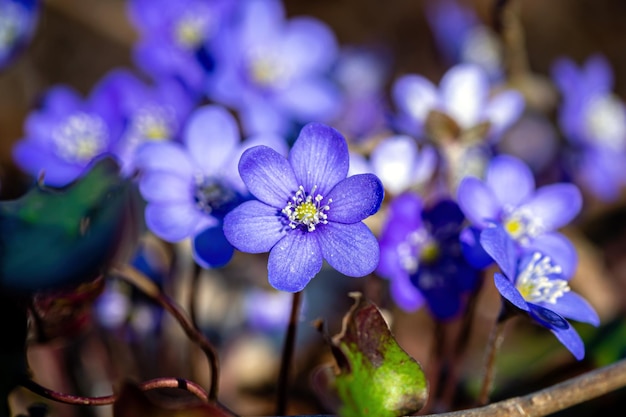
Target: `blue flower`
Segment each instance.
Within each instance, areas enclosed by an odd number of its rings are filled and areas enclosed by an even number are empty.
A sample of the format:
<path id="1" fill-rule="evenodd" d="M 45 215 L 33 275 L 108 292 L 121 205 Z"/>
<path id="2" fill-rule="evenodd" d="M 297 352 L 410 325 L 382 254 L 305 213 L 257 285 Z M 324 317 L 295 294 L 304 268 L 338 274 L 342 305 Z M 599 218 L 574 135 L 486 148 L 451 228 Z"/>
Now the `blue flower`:
<path id="1" fill-rule="evenodd" d="M 426 120 L 433 111 L 445 114 L 453 121 L 461 132 L 486 124 L 487 130 L 485 140 L 495 142 L 508 127 L 518 119 L 524 107 L 524 100 L 520 93 L 510 90 L 500 92 L 492 96 L 487 75 L 480 67 L 470 64 L 461 64 L 451 68 L 441 79 L 439 89 L 423 76 L 412 74 L 402 76 L 393 85 L 393 98 L 400 111 L 398 119 L 399 128 L 406 133 L 419 137 L 423 136 Z"/>
<path id="2" fill-rule="evenodd" d="M 134 167 L 134 159 L 136 150 L 144 143 L 152 141 L 166 141 L 178 138 L 179 132 L 191 110 L 192 101 L 180 84 L 174 80 L 165 79 L 153 86 L 147 85 L 129 71 L 121 69 L 109 72 L 97 86 L 98 94 L 106 97 L 118 107 L 124 126 L 120 139 L 111 151 L 118 157 L 123 174 L 132 174 Z"/>
<path id="3" fill-rule="evenodd" d="M 214 63 L 213 49 L 229 19 L 231 10 L 236 2 L 229 0 L 133 0 L 128 3 L 128 10 L 132 21 L 141 34 L 141 40 L 135 45 L 134 59 L 138 67 L 158 80 L 175 78 L 184 83 L 192 95 L 199 97 L 207 77 L 207 73 L 211 71 Z"/>
<path id="4" fill-rule="evenodd" d="M 367 275 L 376 268 L 379 258 L 379 248 L 376 239 L 362 220 L 378 211 L 384 196 L 382 183 L 372 174 L 357 175 L 346 178 L 349 166 L 347 142 L 336 130 L 318 123 L 310 123 L 302 129 L 287 158 L 265 146 L 258 146 L 245 151 L 239 163 L 239 171 L 244 182 L 256 200 L 245 202 L 227 215 L 224 220 L 224 233 L 233 246 L 244 252 L 255 253 L 270 252 L 268 264 L 268 279 L 273 287 L 282 291 L 295 292 L 302 290 L 321 268 L 324 259 L 340 273 L 355 277 Z"/>
<path id="5" fill-rule="evenodd" d="M 518 247 L 548 254 L 559 263 L 567 275 L 572 272 L 577 262 L 576 252 L 569 240 L 555 230 L 569 223 L 580 211 L 582 204 L 582 197 L 577 187 L 573 184 L 561 183 L 544 186 L 536 190 L 533 174 L 521 160 L 511 156 L 501 155 L 493 159 L 489 165 L 484 182 L 474 177 L 467 177 L 462 180 L 457 193 L 459 205 L 473 226 L 479 230 L 495 225 L 500 225 L 516 243 Z M 471 260 L 480 266 L 480 262 L 467 251 Z"/>
<path id="6" fill-rule="evenodd" d="M 4 68 L 10 63 L 17 53 L 24 48 L 29 41 L 34 31 L 38 17 L 39 11 L 39 0 L 0 0 L 0 69 Z"/>
<path id="7" fill-rule="evenodd" d="M 453 201 L 444 200 L 424 211 L 421 199 L 416 194 L 406 193 L 394 199 L 390 205 L 388 218 L 380 238 L 381 258 L 377 273 L 390 280 L 391 294 L 396 304 L 406 311 L 414 311 L 426 302 L 431 313 L 439 320 L 451 319 L 459 314 L 464 306 L 463 298 L 475 288 L 479 278 L 478 271 L 467 263 L 460 248 L 459 235 L 465 217 Z"/>
<path id="8" fill-rule="evenodd" d="M 563 101 L 559 110 L 559 124 L 564 134 L 574 149 L 572 159 L 576 180 L 598 197 L 604 200 L 613 200 L 617 198 L 620 190 L 626 182 L 626 168 L 623 162 L 626 158 L 626 107 L 622 100 L 612 92 L 614 81 L 610 65 L 604 57 L 597 55 L 588 59 L 580 70 L 573 61 L 563 58 L 554 63 L 552 77 L 562 93 Z"/>
<path id="9" fill-rule="evenodd" d="M 141 193 L 148 203 L 145 210 L 145 221 L 150 230 L 165 241 L 176 242 L 192 236 L 194 258 L 198 264 L 206 268 L 222 266 L 229 262 L 233 253 L 233 248 L 225 239 L 221 224 L 225 215 L 247 197 L 248 193 L 237 172 L 237 161 L 246 148 L 260 144 L 269 144 L 278 148 L 287 148 L 282 138 L 271 135 L 251 137 L 241 144 L 238 128 L 234 117 L 220 106 L 205 106 L 196 110 L 190 117 L 183 133 L 184 146 L 174 142 L 147 142 L 137 153 L 136 164 L 142 171 L 139 185 Z"/>
<path id="10" fill-rule="evenodd" d="M 337 88 L 324 76 L 330 69 L 336 57 L 338 49 L 334 35 L 328 26 L 318 20 L 308 17 L 299 17 L 286 20 L 280 0 L 250 0 L 242 3 L 238 23 L 216 46 L 216 61 L 215 72 L 208 85 L 207 95 L 213 100 L 232 107 L 240 113 L 244 131 L 248 133 L 269 132 L 284 134 L 292 127 L 292 123 L 305 123 L 310 121 L 327 122 L 335 117 L 339 109 L 339 94 Z"/>
<path id="11" fill-rule="evenodd" d="M 496 286 L 502 297 L 519 311 L 526 314 L 537 323 L 551 330 L 562 344 L 579 360 L 584 357 L 584 345 L 577 332 L 568 322 L 566 318 L 595 325 L 599 325 L 599 319 L 593 308 L 579 295 L 571 291 L 568 282 L 571 276 L 564 271 L 562 267 L 547 255 L 539 251 L 532 250 L 519 255 L 508 233 L 502 227 L 490 227 L 481 233 L 480 241 L 483 247 L 501 268 L 502 273 L 496 273 L 494 278 Z"/>
<path id="12" fill-rule="evenodd" d="M 87 100 L 83 101 L 73 89 L 63 86 L 57 86 L 50 89 L 44 97 L 40 108 L 31 112 L 25 122 L 25 137 L 17 142 L 13 150 L 13 157 L 19 167 L 33 176 L 39 176 L 43 171 L 47 185 L 58 186 L 66 185 L 78 177 L 93 158 L 112 151 L 119 139 L 122 128 L 122 121 L 117 104 L 96 89 Z"/>

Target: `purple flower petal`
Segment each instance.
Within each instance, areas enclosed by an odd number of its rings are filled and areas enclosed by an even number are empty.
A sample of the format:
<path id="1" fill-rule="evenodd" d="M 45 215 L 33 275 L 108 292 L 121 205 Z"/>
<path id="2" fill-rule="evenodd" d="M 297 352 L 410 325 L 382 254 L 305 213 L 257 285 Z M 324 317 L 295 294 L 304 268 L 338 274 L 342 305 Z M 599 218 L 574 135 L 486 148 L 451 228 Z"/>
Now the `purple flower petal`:
<path id="1" fill-rule="evenodd" d="M 579 70 L 573 61 L 567 58 L 558 58 L 553 64 L 551 70 L 551 76 L 555 83 L 563 94 L 568 94 L 576 90 L 576 87 L 580 80 Z"/>
<path id="2" fill-rule="evenodd" d="M 201 266 L 206 269 L 221 267 L 227 264 L 232 258 L 234 251 L 233 247 L 224 236 L 221 225 L 208 228 L 197 235 L 193 240 L 192 252 L 194 260 Z"/>
<path id="3" fill-rule="evenodd" d="M 288 152 L 286 140 L 276 134 L 267 134 L 261 134 L 250 137 L 245 140 L 238 146 L 228 159 L 219 174 L 221 177 L 226 179 L 228 183 L 238 190 L 242 195 L 246 194 L 248 190 L 240 176 L 238 169 L 238 164 L 243 153 L 248 149 L 255 146 L 263 145 L 273 149 L 285 157 Z"/>
<path id="4" fill-rule="evenodd" d="M 372 169 L 367 159 L 363 155 L 354 152 L 350 152 L 349 163 L 349 169 L 348 176 L 367 173 L 372 173 Z"/>
<path id="5" fill-rule="evenodd" d="M 568 279 L 574 274 L 578 262 L 578 258 L 576 250 L 572 243 L 564 236 L 556 231 L 551 233 L 545 233 L 533 239 L 528 246 L 528 250 L 532 250 L 541 252 L 550 257 L 555 265 L 561 266 L 562 272 L 563 279 Z"/>
<path id="6" fill-rule="evenodd" d="M 303 127 L 289 154 L 289 160 L 300 185 L 308 192 L 312 192 L 313 186 L 317 187 L 316 194 L 326 195 L 338 182 L 346 178 L 349 166 L 349 155 L 346 141 L 340 133 L 331 127 L 317 123 L 310 123 Z"/>
<path id="7" fill-rule="evenodd" d="M 570 291 L 560 297 L 555 304 L 545 303 L 536 303 L 553 311 L 566 318 L 590 324 L 596 326 L 600 325 L 600 320 L 597 314 L 591 305 L 582 297 L 578 294 Z"/>
<path id="8" fill-rule="evenodd" d="M 588 92 L 599 93 L 605 93 L 611 91 L 614 83 L 612 70 L 609 62 L 604 56 L 597 54 L 590 57 L 586 62 L 584 66 L 585 72 L 585 80 L 591 90 Z"/>
<path id="9" fill-rule="evenodd" d="M 83 106 L 81 97 L 73 88 L 61 85 L 52 87 L 47 91 L 44 99 L 43 108 L 45 108 L 45 112 L 57 116 L 66 115 L 80 110 Z"/>
<path id="10" fill-rule="evenodd" d="M 353 277 L 359 277 L 367 275 L 375 270 L 379 261 L 379 246 L 375 237 L 366 225 L 362 222 L 351 224 L 341 224 L 330 222 L 317 230 L 316 236 L 319 242 L 324 259 L 334 268 L 342 274 Z"/>
<path id="11" fill-rule="evenodd" d="M 474 177 L 466 177 L 461 182 L 457 191 L 457 198 L 459 206 L 465 215 L 471 222 L 475 226 L 482 228 L 487 227 L 500 218 L 502 208 L 492 190 L 481 181 Z"/>
<path id="12" fill-rule="evenodd" d="M 502 296 L 511 303 L 518 308 L 524 311 L 529 311 L 529 305 L 524 299 L 512 282 L 507 278 L 503 275 L 499 273 L 495 273 L 494 278 L 494 282 L 496 287 Z"/>
<path id="13" fill-rule="evenodd" d="M 356 223 L 372 215 L 378 211 L 382 202 L 384 196 L 384 192 L 382 184 L 378 178 L 372 174 L 362 174 L 349 177 L 339 182 L 329 193 L 324 201 L 327 202 L 332 199 L 328 213 L 328 220 L 341 223 Z"/>
<path id="14" fill-rule="evenodd" d="M 582 197 L 580 191 L 575 185 L 571 184 L 560 183 L 546 186 L 539 188 L 533 196 L 518 209 L 528 211 L 536 219 L 541 222 L 541 227 L 547 232 L 557 229 L 567 224 L 579 213 L 582 206 Z"/>
<path id="15" fill-rule="evenodd" d="M 373 169 L 376 174 L 384 184 L 386 190 L 394 194 L 398 194 L 413 185 L 414 176 L 417 166 L 419 154 L 416 142 L 413 138 L 405 135 L 400 135 L 388 138 L 380 142 L 372 152 L 370 158 Z"/>
<path id="16" fill-rule="evenodd" d="M 313 18 L 307 17 L 297 17 L 286 22 L 285 29 L 281 41 L 281 53 L 290 64 L 297 68 L 300 74 L 319 73 L 328 70 L 336 58 L 338 49 L 335 37 L 331 29 L 325 24 Z"/>
<path id="17" fill-rule="evenodd" d="M 223 166 L 233 153 L 240 140 L 239 130 L 233 116 L 225 108 L 218 106 L 204 106 L 196 110 L 190 117 L 184 130 L 184 139 L 190 155 L 196 162 L 197 166 L 201 168 L 206 175 L 219 175 Z"/>
<path id="18" fill-rule="evenodd" d="M 425 301 L 424 297 L 416 287 L 411 282 L 408 275 L 405 272 L 404 274 L 395 276 L 390 283 L 390 292 L 393 300 L 401 309 L 407 312 L 413 312 L 422 307 Z"/>
<path id="19" fill-rule="evenodd" d="M 482 231 L 480 237 L 480 242 L 483 248 L 494 260 L 500 267 L 502 271 L 510 280 L 514 280 L 517 275 L 517 262 L 516 249 L 513 241 L 502 227 L 490 227 Z"/>
<path id="20" fill-rule="evenodd" d="M 163 171 L 148 171 L 142 175 L 139 186 L 142 195 L 146 201 L 153 203 L 192 203 L 192 184 L 187 178 L 183 178 L 171 173 Z"/>
<path id="21" fill-rule="evenodd" d="M 322 122 L 329 121 L 336 117 L 340 108 L 340 94 L 337 88 L 328 81 L 321 79 L 308 79 L 293 83 L 286 89 L 281 91 L 275 99 L 277 104 L 287 113 L 291 114 L 296 119 L 302 122 L 307 122 L 313 120 Z"/>
<path id="22" fill-rule="evenodd" d="M 260 100 L 257 98 L 250 98 L 241 104 L 238 108 L 244 131 L 249 135 L 268 133 L 273 133 L 281 135 L 285 135 L 289 128 L 289 122 L 288 115 L 284 115 L 284 109 L 267 100 Z"/>
<path id="23" fill-rule="evenodd" d="M 475 227 L 470 226 L 463 229 L 459 236 L 459 239 L 461 243 L 461 247 L 464 257 L 471 266 L 477 269 L 483 269 L 492 264 L 493 260 L 489 254 L 484 249 L 480 243 L 480 236 L 481 230 Z"/>
<path id="24" fill-rule="evenodd" d="M 169 172 L 178 176 L 191 179 L 193 176 L 194 165 L 186 152 L 179 144 L 168 142 L 150 142 L 145 144 L 137 151 L 135 159 L 135 164 L 138 168 L 146 171 L 153 170 L 157 170 Z"/>
<path id="25" fill-rule="evenodd" d="M 526 164 L 521 159 L 506 155 L 501 155 L 496 157 L 490 162 L 486 176 L 486 184 L 491 189 L 502 206 L 516 207 L 522 203 L 522 201 L 532 194 L 535 189 L 535 181 L 532 172 Z"/>
<path id="26" fill-rule="evenodd" d="M 275 288 L 282 291 L 292 292 L 297 292 L 303 290 L 308 283 L 321 269 L 323 262 L 322 252 L 316 238 L 311 232 L 295 229 L 289 233 L 274 246 L 270 252 L 268 263 L 268 275 L 269 283 Z"/>
<path id="27" fill-rule="evenodd" d="M 83 171 L 86 165 L 70 164 L 63 161 L 52 152 L 46 149 L 42 149 L 41 145 L 33 140 L 28 139 L 19 141 L 15 144 L 12 151 L 14 160 L 20 168 L 34 177 L 38 177 L 42 172 L 44 175 L 44 183 L 53 186 L 63 186 L 68 184 L 77 178 Z"/>
<path id="28" fill-rule="evenodd" d="M 529 312 L 532 318 L 545 327 L 551 330 L 560 342 L 580 361 L 584 356 L 584 345 L 580 337 L 573 327 L 562 317 L 554 311 L 535 304 L 529 303 L 530 310 Z"/>
<path id="29" fill-rule="evenodd" d="M 576 331 L 573 327 L 570 326 L 566 329 L 551 329 L 552 332 L 557 338 L 573 355 L 577 360 L 582 360 L 585 355 L 585 349 L 584 344 L 582 340 Z"/>
<path id="30" fill-rule="evenodd" d="M 262 253 L 267 252 L 281 239 L 286 235 L 288 229 L 285 224 L 282 214 L 275 208 L 258 201 L 252 200 L 243 203 L 234 209 L 225 216 L 224 221 L 223 230 L 226 237 L 231 244 L 241 251 L 251 253 Z"/>
<path id="31" fill-rule="evenodd" d="M 466 64 L 455 66 L 445 74 L 440 83 L 440 89 L 445 110 L 462 128 L 468 128 L 473 126 L 480 122 L 481 113 L 486 101 L 489 90 L 489 84 L 486 75 L 479 67 L 473 65 Z"/>
<path id="32" fill-rule="evenodd" d="M 296 177 L 287 159 L 272 149 L 261 145 L 249 149 L 244 152 L 239 163 L 239 171 L 242 179 L 250 191 L 256 198 L 265 203 L 276 208 L 282 209 L 298 188 Z"/>
<path id="33" fill-rule="evenodd" d="M 423 77 L 418 75 L 406 75 L 398 79 L 393 86 L 393 93 L 394 101 L 401 111 L 410 116 L 420 124 L 420 130 L 430 111 L 438 106 L 439 98 L 436 87 L 429 81 Z"/>
<path id="34" fill-rule="evenodd" d="M 491 138 L 496 139 L 509 127 L 518 120 L 524 108 L 524 98 L 518 91 L 505 91 L 498 94 L 490 100 L 482 115 L 491 123 L 489 134 Z"/>
<path id="35" fill-rule="evenodd" d="M 167 241 L 172 242 L 177 242 L 191 236 L 202 226 L 208 227 L 214 225 L 217 221 L 213 218 L 203 214 L 190 203 L 162 204 L 151 203 L 146 206 L 145 213 L 145 220 L 149 229 L 158 236 Z"/>

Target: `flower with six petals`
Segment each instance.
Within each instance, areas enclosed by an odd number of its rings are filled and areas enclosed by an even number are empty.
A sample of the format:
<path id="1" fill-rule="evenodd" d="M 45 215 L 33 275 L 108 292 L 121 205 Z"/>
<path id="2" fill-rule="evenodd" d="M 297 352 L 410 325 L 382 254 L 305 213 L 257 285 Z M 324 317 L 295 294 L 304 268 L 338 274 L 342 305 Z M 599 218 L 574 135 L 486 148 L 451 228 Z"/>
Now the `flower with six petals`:
<path id="1" fill-rule="evenodd" d="M 267 146 L 256 146 L 245 151 L 239 162 L 239 171 L 242 179 L 256 200 L 246 201 L 225 216 L 223 233 L 234 247 L 244 252 L 255 253 L 269 252 L 268 275 L 270 284 L 277 289 L 289 292 L 301 291 L 321 269 L 324 259 L 340 273 L 355 277 L 367 275 L 375 269 L 379 260 L 379 248 L 376 238 L 362 220 L 378 211 L 384 196 L 383 186 L 378 178 L 370 173 L 347 177 L 349 162 L 347 143 L 339 132 L 323 124 L 310 123 L 302 129 L 287 158 Z"/>

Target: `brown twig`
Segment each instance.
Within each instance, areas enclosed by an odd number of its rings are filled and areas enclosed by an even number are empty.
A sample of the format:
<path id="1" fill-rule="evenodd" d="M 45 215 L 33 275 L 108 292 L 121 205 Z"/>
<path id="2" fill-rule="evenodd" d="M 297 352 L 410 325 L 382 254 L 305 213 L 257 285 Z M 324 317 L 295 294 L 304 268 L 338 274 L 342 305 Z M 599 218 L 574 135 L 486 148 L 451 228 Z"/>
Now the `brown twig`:
<path id="1" fill-rule="evenodd" d="M 217 351 L 198 329 L 193 325 L 176 303 L 163 294 L 157 286 L 140 272 L 129 265 L 125 265 L 114 269 L 112 273 L 130 283 L 172 315 L 181 326 L 188 338 L 199 345 L 207 357 L 211 368 L 211 383 L 208 396 L 210 401 L 217 401 L 219 374 L 219 365 Z"/>
<path id="2" fill-rule="evenodd" d="M 21 382 L 21 386 L 44 398 L 71 405 L 95 406 L 110 405 L 117 401 L 118 396 L 114 394 L 100 397 L 84 397 L 71 394 L 61 393 L 45 387 L 32 380 L 29 379 Z M 179 378 L 157 378 L 139 384 L 139 388 L 143 391 L 165 388 L 175 388 L 187 391 L 194 395 L 205 403 L 209 401 L 208 395 L 201 386 L 191 381 Z"/>
<path id="3" fill-rule="evenodd" d="M 595 398 L 626 386 L 626 358 L 611 365 L 589 372 L 539 391 L 523 396 L 512 398 L 482 407 L 466 410 L 440 414 L 435 415 L 440 417 L 542 417 Z"/>
<path id="4" fill-rule="evenodd" d="M 285 415 L 287 406 L 287 393 L 288 379 L 290 367 L 294 353 L 297 327 L 302 294 L 300 291 L 293 294 L 291 311 L 284 345 L 282 355 L 277 390 L 276 415 L 279 416 Z"/>

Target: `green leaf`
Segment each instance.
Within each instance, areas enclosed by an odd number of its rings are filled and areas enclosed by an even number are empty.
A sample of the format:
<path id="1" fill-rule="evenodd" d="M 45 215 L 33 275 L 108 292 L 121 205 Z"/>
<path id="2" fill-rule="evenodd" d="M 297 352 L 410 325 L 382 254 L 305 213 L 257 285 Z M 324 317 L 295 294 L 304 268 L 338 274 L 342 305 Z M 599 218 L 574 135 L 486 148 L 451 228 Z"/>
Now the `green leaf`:
<path id="1" fill-rule="evenodd" d="M 343 417 L 360 417 L 365 416 L 388 417 L 402 416 L 414 413 L 423 407 L 427 398 L 427 383 L 421 366 L 402 349 L 395 340 L 377 307 L 357 294 L 350 294 L 356 299 L 355 303 L 344 319 L 342 332 L 332 339 L 333 352 L 341 372 L 335 376 L 334 386 L 342 403 L 338 414 Z"/>
<path id="2" fill-rule="evenodd" d="M 90 170 L 81 178 L 66 187 L 55 189 L 39 184 L 19 199 L 0 202 L 0 291 L 4 291 L 26 295 L 45 290 L 56 289 L 89 281 L 99 276 L 111 261 L 135 241 L 138 235 L 136 218 L 139 205 L 136 192 L 131 181 L 120 177 L 118 165 L 111 158 L 104 158 L 93 163 Z"/>

